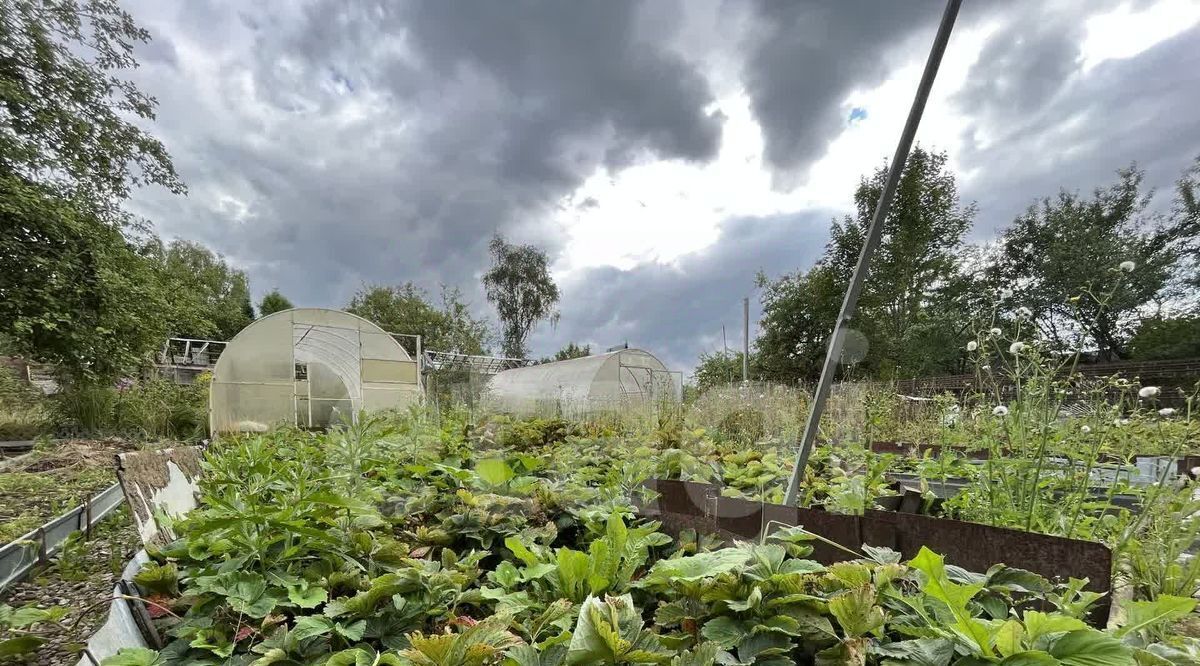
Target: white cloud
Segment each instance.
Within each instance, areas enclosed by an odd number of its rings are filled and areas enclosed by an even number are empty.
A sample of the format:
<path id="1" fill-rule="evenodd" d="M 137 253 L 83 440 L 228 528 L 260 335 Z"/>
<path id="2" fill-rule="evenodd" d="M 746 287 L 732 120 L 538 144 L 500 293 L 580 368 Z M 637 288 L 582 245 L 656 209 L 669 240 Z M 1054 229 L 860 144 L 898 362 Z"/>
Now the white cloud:
<path id="1" fill-rule="evenodd" d="M 923 66 L 929 35 L 903 49 L 907 60 L 881 86 L 854 91 L 843 103 L 846 124 L 824 155 L 793 185 L 784 184 L 765 166 L 763 135 L 744 90 L 735 90 L 722 97 L 712 108 L 726 117 L 719 157 L 703 166 L 678 160 L 646 162 L 613 174 L 601 168 L 561 203 L 555 222 L 566 229 L 570 240 L 554 268 L 561 277 L 589 267 L 611 266 L 626 270 L 645 262 L 671 263 L 683 255 L 704 249 L 717 240 L 722 222 L 732 217 L 763 217 L 817 209 L 848 211 L 853 207 L 853 191 L 859 177 L 880 166 L 894 151 Z M 967 123 L 955 111 L 949 99 L 960 88 L 993 25 L 959 31 L 953 41 L 953 57 L 946 58 L 920 128 L 920 142 L 952 152 Z M 849 121 L 854 108 L 864 109 L 866 116 Z"/>
<path id="2" fill-rule="evenodd" d="M 1085 73 L 1104 61 L 1131 58 L 1165 40 L 1182 33 L 1200 22 L 1200 3 L 1195 0 L 1162 0 L 1149 7 L 1136 12 L 1128 2 L 1110 12 L 1090 17 L 1086 23 L 1086 36 L 1081 46 L 1080 63 Z"/>

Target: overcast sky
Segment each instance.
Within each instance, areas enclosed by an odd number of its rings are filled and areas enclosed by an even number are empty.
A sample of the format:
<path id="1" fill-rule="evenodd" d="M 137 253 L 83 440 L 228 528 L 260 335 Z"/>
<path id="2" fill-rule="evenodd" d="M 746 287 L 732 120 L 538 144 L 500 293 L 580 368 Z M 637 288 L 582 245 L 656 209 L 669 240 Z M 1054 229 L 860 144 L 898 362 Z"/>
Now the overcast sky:
<path id="1" fill-rule="evenodd" d="M 480 314 L 492 316 L 477 285 L 489 261 L 486 245 L 493 232 L 546 249 L 563 292 L 558 328 L 540 326 L 531 341 L 540 356 L 572 340 L 602 348 L 625 341 L 652 351 L 676 368 L 691 370 L 700 351 L 720 349 L 723 323 L 731 346 L 740 345 L 742 297 L 757 305 L 752 276 L 807 269 L 822 250 L 831 217 L 846 213 L 859 177 L 879 166 L 893 151 L 943 5 L 935 1 L 548 1 L 280 2 L 122 0 L 154 41 L 138 50 L 137 82 L 161 103 L 152 131 L 164 141 L 191 192 L 184 198 L 144 189 L 131 205 L 164 235 L 202 241 L 249 274 L 255 297 L 278 286 L 296 305 L 342 307 L 362 284 L 413 281 L 435 293 L 440 283 L 461 286 Z M 980 204 L 974 239 L 986 239 L 1039 196 L 1111 182 L 1113 171 L 1136 160 L 1151 183 L 1165 192 L 1200 149 L 1200 1 L 1015 0 L 965 3 L 917 138 L 923 146 L 948 151 L 965 200 Z"/>

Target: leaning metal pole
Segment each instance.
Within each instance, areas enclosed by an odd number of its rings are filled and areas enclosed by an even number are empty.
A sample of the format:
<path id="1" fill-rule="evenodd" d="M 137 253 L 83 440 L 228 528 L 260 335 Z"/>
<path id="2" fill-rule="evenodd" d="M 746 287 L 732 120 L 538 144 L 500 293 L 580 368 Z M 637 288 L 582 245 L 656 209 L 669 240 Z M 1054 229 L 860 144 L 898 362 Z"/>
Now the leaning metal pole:
<path id="1" fill-rule="evenodd" d="M 789 506 L 795 505 L 798 493 L 840 359 L 848 323 L 852 319 L 869 267 L 872 256 L 879 245 L 883 225 L 909 153 L 962 0 L 948 0 L 895 154 L 890 164 L 885 184 L 873 214 L 861 252 L 849 285 L 827 349 L 827 354 L 804 431 L 800 440 L 794 470 L 786 493 L 785 504 Z"/>

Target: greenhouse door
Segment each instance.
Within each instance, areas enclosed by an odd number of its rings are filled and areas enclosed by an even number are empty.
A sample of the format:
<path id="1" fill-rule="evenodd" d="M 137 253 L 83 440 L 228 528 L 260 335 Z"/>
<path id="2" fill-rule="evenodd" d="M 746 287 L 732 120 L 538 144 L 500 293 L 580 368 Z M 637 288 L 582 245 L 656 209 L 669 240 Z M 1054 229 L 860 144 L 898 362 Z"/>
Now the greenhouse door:
<path id="1" fill-rule="evenodd" d="M 360 402 L 358 394 L 360 366 L 360 332 L 355 329 L 313 324 L 294 324 L 293 331 L 295 424 L 304 428 L 324 428 L 355 419 Z"/>
<path id="2" fill-rule="evenodd" d="M 679 401 L 681 389 L 681 380 L 677 383 L 676 376 L 682 373 L 641 366 L 634 366 L 622 365 L 620 369 L 620 381 L 622 397 L 633 398 L 648 401 L 670 400 Z"/>

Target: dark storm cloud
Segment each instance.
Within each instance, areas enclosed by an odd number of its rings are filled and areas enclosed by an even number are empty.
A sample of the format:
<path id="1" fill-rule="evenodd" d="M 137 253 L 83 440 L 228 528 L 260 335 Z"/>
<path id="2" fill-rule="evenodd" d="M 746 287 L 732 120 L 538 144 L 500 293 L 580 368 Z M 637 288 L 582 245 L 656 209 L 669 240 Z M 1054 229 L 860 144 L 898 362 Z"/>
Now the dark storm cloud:
<path id="1" fill-rule="evenodd" d="M 884 2 L 860 0 L 838 2 L 761 0 L 755 4 L 759 17 L 759 25 L 746 57 L 745 80 L 755 114 L 766 138 L 766 161 L 778 172 L 802 173 L 819 157 L 847 123 L 846 97 L 856 88 L 880 84 L 894 67 L 907 62 L 896 55 L 897 48 L 920 30 L 932 39 L 943 4 L 937 1 Z"/>
<path id="2" fill-rule="evenodd" d="M 743 296 L 751 299 L 752 339 L 760 311 L 754 280 L 759 270 L 773 276 L 810 265 L 822 252 L 832 212 L 812 211 L 801 214 L 729 219 L 718 238 L 709 248 L 683 256 L 672 265 L 644 264 L 627 271 L 608 267 L 587 269 L 565 284 L 558 328 L 541 327 L 532 343 L 547 355 L 568 342 L 591 343 L 595 352 L 625 342 L 658 355 L 670 367 L 690 374 L 700 352 L 721 350 L 721 326 L 725 324 L 730 349 L 741 349 Z"/>
<path id="3" fill-rule="evenodd" d="M 477 277 L 487 263 L 486 242 L 496 230 L 560 255 L 568 232 L 553 221 L 570 193 L 602 167 L 614 172 L 637 160 L 678 159 L 704 164 L 718 151 L 724 117 L 713 109 L 714 89 L 744 86 L 765 141 L 765 163 L 782 182 L 797 183 L 849 122 L 851 93 L 881 84 L 897 69 L 923 61 L 943 6 L 941 0 L 827 2 L 762 0 L 749 7 L 720 0 L 551 2 L 464 1 L 256 3 L 210 0 L 175 3 L 134 0 L 127 9 L 155 35 L 155 43 L 140 51 L 136 81 L 161 103 L 152 131 L 164 140 L 191 191 L 186 199 L 148 190 L 138 195 L 135 208 L 155 222 L 162 234 L 200 240 L 248 270 L 257 295 L 277 286 L 298 304 L 340 307 L 361 283 L 415 281 L 433 291 L 439 282 L 462 286 L 484 313 Z M 1200 145 L 1200 27 L 1130 59 L 1105 62 L 1084 73 L 1078 54 L 1087 17 L 1119 1 L 968 3 L 960 15 L 958 32 L 995 24 L 964 87 L 951 101 L 969 125 L 958 154 L 963 199 L 979 201 L 978 236 L 1009 220 L 1036 196 L 1108 183 L 1113 170 L 1137 160 L 1155 185 L 1170 184 Z M 822 249 L 832 211 L 801 211 L 789 215 L 729 220 L 716 243 L 669 266 L 650 262 L 628 270 L 593 268 L 567 276 L 559 328 L 539 330 L 533 341 L 536 353 L 547 354 L 569 340 L 606 346 L 626 340 L 661 354 L 674 366 L 689 369 L 699 351 L 718 349 L 722 322 L 737 346 L 741 303 L 760 268 L 771 275 L 807 268 Z M 888 144 L 863 159 L 869 170 L 892 151 Z M 948 58 L 972 57 L 953 40 Z M 863 108 L 873 120 L 888 110 Z M 585 199 L 579 209 L 604 205 Z"/>
<path id="4" fill-rule="evenodd" d="M 178 72 L 152 66 L 138 75 L 143 86 L 161 99 L 159 130 L 193 192 L 188 202 L 151 193 L 140 203 L 168 235 L 199 237 L 250 268 L 257 292 L 276 284 L 302 302 L 338 305 L 362 282 L 462 283 L 470 290 L 486 259 L 486 242 L 497 230 L 556 252 L 563 232 L 548 222 L 548 213 L 599 166 L 618 167 L 640 157 L 704 161 L 716 154 L 722 119 L 704 110 L 714 99 L 706 81 L 687 60 L 664 46 L 665 33 L 643 34 L 637 2 L 538 3 L 432 2 L 375 5 L 322 2 L 295 9 L 286 5 L 233 11 L 230 5 L 194 2 L 170 15 L 160 8 L 145 8 L 162 43 L 187 42 L 208 52 L 212 90 L 198 91 L 204 81 L 180 81 Z M 248 205 L 247 220 L 229 220 L 222 195 Z"/>
<path id="5" fill-rule="evenodd" d="M 976 235 L 984 238 L 1011 220 L 1038 197 L 1054 195 L 1060 187 L 1085 192 L 1115 182 L 1115 171 L 1135 162 L 1147 172 L 1147 184 L 1166 190 L 1200 152 L 1200 116 L 1188 110 L 1200 107 L 1200 26 L 1158 44 L 1133 58 L 1103 61 L 1087 72 L 1081 71 L 1079 45 L 1082 38 L 1078 17 L 1031 13 L 990 38 L 955 102 L 958 109 L 972 119 L 958 159 L 966 167 L 980 170 L 964 187 L 964 195 L 980 203 Z"/>

